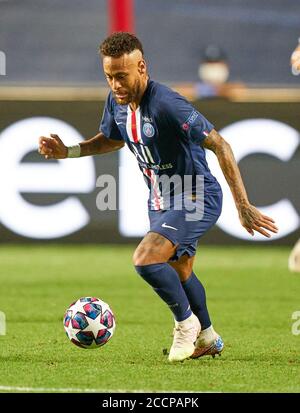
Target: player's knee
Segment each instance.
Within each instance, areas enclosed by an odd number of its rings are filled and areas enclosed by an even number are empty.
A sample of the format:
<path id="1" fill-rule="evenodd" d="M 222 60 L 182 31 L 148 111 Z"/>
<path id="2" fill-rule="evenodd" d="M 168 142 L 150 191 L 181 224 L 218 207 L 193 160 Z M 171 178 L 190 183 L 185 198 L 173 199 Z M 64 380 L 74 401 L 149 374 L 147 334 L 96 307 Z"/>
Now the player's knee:
<path id="1" fill-rule="evenodd" d="M 143 266 L 156 263 L 159 262 L 153 255 L 149 249 L 143 247 L 143 248 L 138 247 L 135 251 L 133 255 L 133 262 L 134 266 Z"/>
<path id="2" fill-rule="evenodd" d="M 186 260 L 182 263 L 175 263 L 171 264 L 172 266 L 176 271 L 179 277 L 182 282 L 187 281 L 191 275 L 193 270 L 193 260 L 190 260 L 186 261 Z"/>
<path id="3" fill-rule="evenodd" d="M 138 246 L 135 251 L 133 257 L 133 262 L 135 266 L 140 266 L 167 262 L 174 253 L 175 247 L 170 241 L 161 235 L 156 233 L 148 233 Z"/>
<path id="4" fill-rule="evenodd" d="M 188 280 L 192 272 L 192 268 L 186 267 L 185 268 L 181 268 L 177 270 L 178 275 L 181 281 L 183 282 Z"/>
<path id="5" fill-rule="evenodd" d="M 167 261 L 162 256 L 159 251 L 152 247 L 148 248 L 144 245 L 143 247 L 139 246 L 135 251 L 132 258 L 134 267 L 135 266 L 140 266 L 144 265 L 155 264 Z"/>
<path id="6" fill-rule="evenodd" d="M 132 258 L 134 266 L 146 265 L 144 264 L 145 260 L 145 254 L 141 253 L 139 250 L 140 249 L 136 249 L 133 255 L 133 258 Z"/>

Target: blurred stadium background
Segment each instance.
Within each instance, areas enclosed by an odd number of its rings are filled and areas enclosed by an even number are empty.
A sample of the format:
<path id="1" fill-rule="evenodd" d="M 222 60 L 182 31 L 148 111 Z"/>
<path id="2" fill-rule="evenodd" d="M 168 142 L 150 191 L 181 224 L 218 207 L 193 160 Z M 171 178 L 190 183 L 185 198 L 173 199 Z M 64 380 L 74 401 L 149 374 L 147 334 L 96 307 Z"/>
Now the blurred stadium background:
<path id="1" fill-rule="evenodd" d="M 86 387 L 87 383 L 95 389 L 119 389 L 235 391 L 299 391 L 299 338 L 291 333 L 291 317 L 299 308 L 299 282 L 287 272 L 287 260 L 290 249 L 299 236 L 300 218 L 300 139 L 300 77 L 292 74 L 289 60 L 300 35 L 300 0 L 178 0 L 42 0 L 0 0 L 0 244 L 1 270 L 0 310 L 7 315 L 7 333 L 1 344 L 0 391 L 17 391 L 17 386 L 48 388 Z M 222 217 L 218 224 L 203 240 L 204 248 L 195 266 L 206 286 L 216 327 L 223 332 L 228 351 L 219 364 L 201 360 L 201 376 L 191 360 L 175 368 L 169 366 L 160 349 L 170 344 L 171 317 L 162 304 L 135 274 L 131 264 L 130 254 L 145 231 L 146 192 L 133 159 L 125 150 L 99 157 L 66 160 L 62 162 L 44 160 L 37 154 L 38 136 L 56 133 L 68 144 L 94 136 L 97 132 L 108 91 L 97 52 L 98 44 L 113 30 L 133 30 L 143 42 L 151 77 L 174 88 L 191 100 L 233 146 L 251 201 L 277 220 L 281 232 L 270 240 L 249 237 L 239 226 L 236 212 L 226 195 Z M 101 364 L 96 353 L 77 353 L 64 337 L 61 321 L 66 305 L 81 295 L 98 295 L 111 304 L 117 315 L 117 333 L 111 344 L 103 349 Z M 117 181 L 116 209 L 99 211 L 99 198 L 106 186 L 100 178 L 109 174 Z M 228 70 L 229 78 L 217 69 L 213 80 L 203 74 L 204 64 Z M 126 173 L 137 181 L 129 186 Z M 217 175 L 214 159 L 210 157 L 210 165 Z M 146 302 L 152 312 L 142 311 Z M 128 340 L 134 327 L 136 333 Z M 56 246 L 48 243 L 72 245 Z M 223 184 L 224 194 L 229 189 Z"/>

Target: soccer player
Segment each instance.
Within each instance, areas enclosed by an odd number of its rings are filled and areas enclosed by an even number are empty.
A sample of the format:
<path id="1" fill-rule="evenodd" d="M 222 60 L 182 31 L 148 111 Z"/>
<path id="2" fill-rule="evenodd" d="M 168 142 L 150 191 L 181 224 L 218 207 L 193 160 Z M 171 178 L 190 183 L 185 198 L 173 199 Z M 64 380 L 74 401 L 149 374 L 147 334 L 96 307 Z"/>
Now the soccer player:
<path id="1" fill-rule="evenodd" d="M 293 272 L 300 272 L 300 238 L 292 250 L 289 257 L 288 264 L 289 270 Z M 299 39 L 298 46 L 296 47 L 291 56 L 290 62 L 292 69 L 292 73 L 296 75 L 300 75 L 300 37 Z"/>
<path id="2" fill-rule="evenodd" d="M 126 144 L 136 158 L 150 190 L 148 205 L 149 209 L 150 230 L 145 236 L 135 250 L 133 257 L 135 269 L 169 307 L 174 316 L 175 324 L 173 341 L 169 354 L 169 361 L 181 361 L 190 357 L 220 354 L 223 349 L 223 341 L 213 328 L 207 307 L 205 289 L 193 271 L 197 242 L 216 222 L 221 212 L 222 202 L 222 193 L 220 185 L 210 172 L 205 157 L 205 147 L 215 153 L 232 192 L 241 223 L 252 236 L 255 230 L 267 237 L 278 230 L 272 218 L 262 214 L 249 202 L 236 161 L 229 145 L 219 134 L 211 123 L 184 98 L 167 87 L 150 79 L 148 73 L 141 42 L 134 35 L 119 31 L 106 38 L 100 46 L 105 76 L 111 89 L 107 99 L 100 127 L 100 132 L 96 136 L 77 145 L 66 147 L 58 135 L 52 134 L 48 137 L 39 137 L 39 152 L 47 158 L 64 159 L 62 158 L 102 154 L 120 149 Z M 175 178 L 175 185 L 164 188 L 162 177 Z M 183 187 L 178 191 L 178 181 L 186 178 L 189 183 L 187 190 Z M 191 204 L 198 208 L 199 213 L 190 217 Z M 198 191 L 198 182 L 204 183 L 204 190 Z M 178 207 L 180 199 L 185 204 Z"/>

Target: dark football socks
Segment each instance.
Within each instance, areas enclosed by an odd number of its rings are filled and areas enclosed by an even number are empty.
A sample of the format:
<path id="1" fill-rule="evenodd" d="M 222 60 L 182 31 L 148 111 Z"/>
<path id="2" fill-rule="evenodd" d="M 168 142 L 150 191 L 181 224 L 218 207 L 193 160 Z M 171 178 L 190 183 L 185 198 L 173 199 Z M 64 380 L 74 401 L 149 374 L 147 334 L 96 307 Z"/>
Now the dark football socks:
<path id="1" fill-rule="evenodd" d="M 192 313 L 188 299 L 179 279 L 177 272 L 167 263 L 161 263 L 157 264 L 153 264 L 140 266 L 135 266 L 136 270 L 146 282 L 150 284 L 154 290 L 170 308 L 174 315 L 175 321 L 182 321 L 188 318 Z"/>
<path id="2" fill-rule="evenodd" d="M 200 322 L 201 326 L 201 330 L 205 330 L 207 328 L 211 326 L 211 323 L 209 315 L 206 304 L 206 295 L 205 290 L 202 284 L 194 273 L 193 271 L 189 278 L 185 281 L 181 283 L 188 299 L 191 307 L 192 312 L 197 316 Z"/>

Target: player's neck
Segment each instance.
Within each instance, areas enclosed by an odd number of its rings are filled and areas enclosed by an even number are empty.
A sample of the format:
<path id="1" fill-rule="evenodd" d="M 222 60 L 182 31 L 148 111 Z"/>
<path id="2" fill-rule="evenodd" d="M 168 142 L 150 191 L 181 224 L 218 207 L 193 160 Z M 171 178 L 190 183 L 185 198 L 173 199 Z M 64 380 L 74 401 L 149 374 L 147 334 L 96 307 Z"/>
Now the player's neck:
<path id="1" fill-rule="evenodd" d="M 147 75 L 146 74 L 145 78 L 141 84 L 140 90 L 138 95 L 136 99 L 129 104 L 130 108 L 132 111 L 136 111 L 139 106 L 145 92 L 147 88 L 148 84 L 149 76 Z"/>

